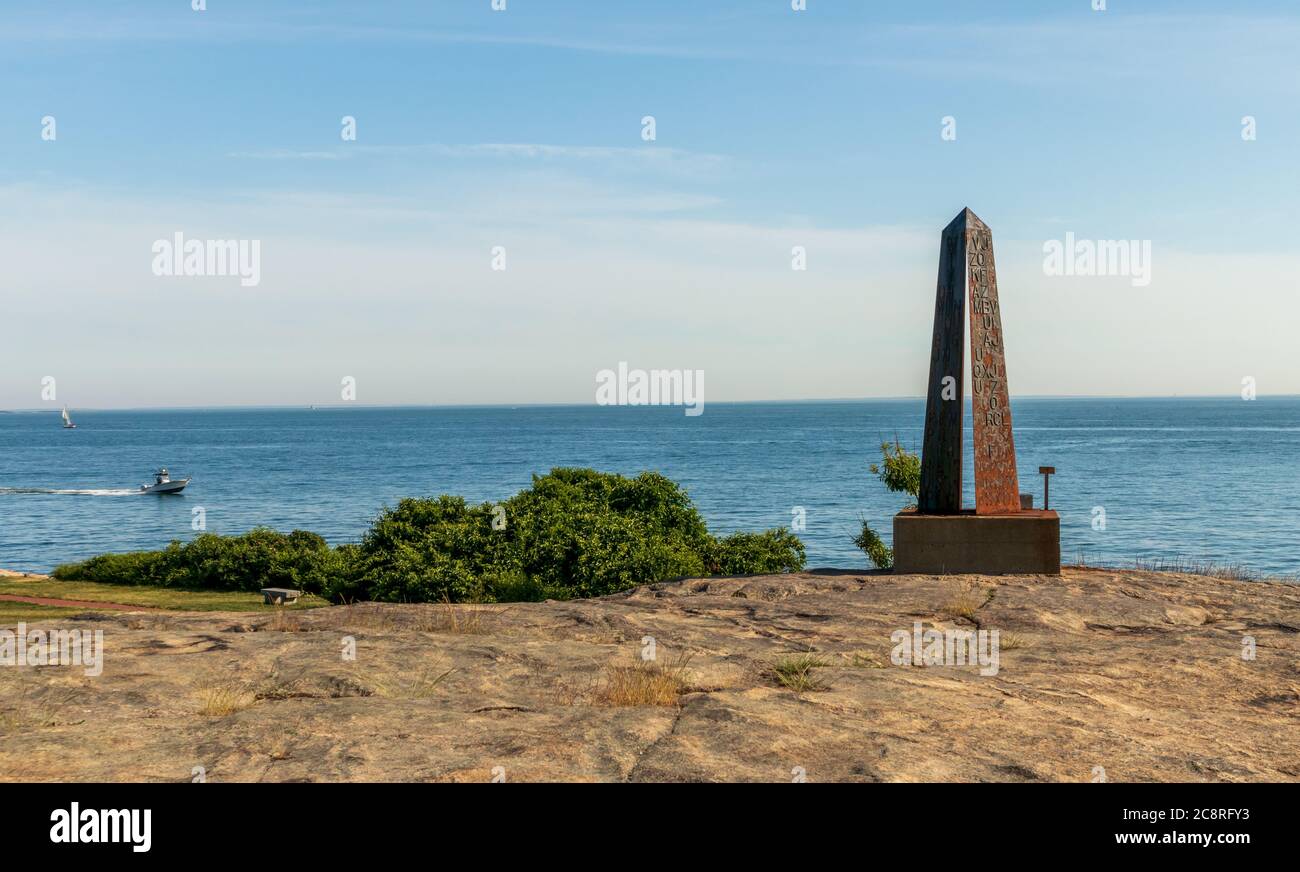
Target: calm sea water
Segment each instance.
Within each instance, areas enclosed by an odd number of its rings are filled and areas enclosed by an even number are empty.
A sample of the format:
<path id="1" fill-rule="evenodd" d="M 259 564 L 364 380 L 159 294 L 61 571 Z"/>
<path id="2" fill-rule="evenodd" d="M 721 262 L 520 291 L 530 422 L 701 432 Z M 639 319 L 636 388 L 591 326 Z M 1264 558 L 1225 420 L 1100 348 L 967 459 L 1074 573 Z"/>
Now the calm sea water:
<path id="1" fill-rule="evenodd" d="M 234 534 L 257 525 L 315 530 L 334 543 L 357 540 L 377 511 L 402 497 L 454 493 L 475 501 L 502 499 L 529 485 L 531 475 L 558 466 L 584 466 L 625 474 L 657 469 L 686 486 L 715 533 L 790 525 L 794 506 L 805 508 L 809 566 L 861 567 L 868 563 L 850 542 L 864 517 L 888 535 L 891 517 L 907 500 L 886 490 L 867 471 L 883 440 L 897 438 L 919 451 L 924 401 L 894 401 L 710 404 L 700 417 L 685 417 L 680 408 L 616 407 L 245 409 L 94 412 L 72 410 L 79 429 L 62 430 L 57 413 L 0 413 L 0 567 L 39 571 L 99 552 L 152 548 L 192 537 L 192 508 L 204 507 L 208 531 Z M 1263 573 L 1300 574 L 1300 398 L 1220 399 L 1025 399 L 1012 403 L 1021 486 L 1041 506 L 1040 465 L 1055 465 L 1050 501 L 1062 514 L 1062 557 L 1128 566 L 1137 558 L 1180 557 L 1245 565 Z M 160 465 L 194 480 L 181 496 L 150 496 L 133 492 Z M 973 504 L 968 407 L 965 485 L 967 506 Z M 1098 509 L 1105 512 L 1105 529 L 1093 528 Z"/>

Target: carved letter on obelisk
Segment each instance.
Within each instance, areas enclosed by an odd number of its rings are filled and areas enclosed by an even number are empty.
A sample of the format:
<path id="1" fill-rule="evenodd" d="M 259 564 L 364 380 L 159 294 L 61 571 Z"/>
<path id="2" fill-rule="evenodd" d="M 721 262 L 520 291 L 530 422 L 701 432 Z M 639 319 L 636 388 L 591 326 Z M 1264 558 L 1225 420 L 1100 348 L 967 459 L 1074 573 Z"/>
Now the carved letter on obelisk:
<path id="1" fill-rule="evenodd" d="M 967 234 L 972 390 L 972 412 L 974 427 L 975 502 L 977 515 L 1019 512 L 1020 503 L 995 267 L 990 229 L 967 209 Z"/>
<path id="2" fill-rule="evenodd" d="M 987 226 L 966 208 L 943 230 L 937 288 L 918 508 L 919 514 L 954 514 L 961 511 L 961 473 L 964 341 L 966 301 L 968 297 L 970 315 L 976 514 L 1018 513 L 1020 505 L 991 234 Z"/>

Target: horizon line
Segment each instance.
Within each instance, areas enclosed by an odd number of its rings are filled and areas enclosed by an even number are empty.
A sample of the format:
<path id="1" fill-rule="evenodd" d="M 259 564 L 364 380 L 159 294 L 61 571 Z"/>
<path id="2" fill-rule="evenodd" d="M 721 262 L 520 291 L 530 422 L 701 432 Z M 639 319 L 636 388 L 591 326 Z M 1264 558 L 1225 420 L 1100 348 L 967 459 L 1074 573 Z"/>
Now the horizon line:
<path id="1" fill-rule="evenodd" d="M 505 409 L 528 408 L 606 408 L 600 404 L 589 402 L 415 403 L 372 403 L 341 402 L 325 404 L 299 403 L 136 406 L 75 406 L 59 403 L 56 408 L 47 406 L 0 409 L 0 414 L 54 413 L 66 408 L 85 412 L 113 411 L 269 410 L 421 409 Z M 1093 394 L 1032 394 L 1011 398 L 1015 400 L 1162 400 L 1185 399 L 1238 399 L 1238 394 L 1175 394 L 1153 395 Z M 725 400 L 709 401 L 701 405 L 764 405 L 810 403 L 843 403 L 909 401 L 925 401 L 924 395 L 899 395 L 895 396 L 864 397 L 787 398 L 756 400 Z M 1300 394 L 1257 394 L 1257 399 L 1277 399 L 1300 398 Z M 661 407 L 674 408 L 673 404 L 625 404 L 614 408 Z M 972 397 L 964 395 L 963 402 L 968 403 Z"/>

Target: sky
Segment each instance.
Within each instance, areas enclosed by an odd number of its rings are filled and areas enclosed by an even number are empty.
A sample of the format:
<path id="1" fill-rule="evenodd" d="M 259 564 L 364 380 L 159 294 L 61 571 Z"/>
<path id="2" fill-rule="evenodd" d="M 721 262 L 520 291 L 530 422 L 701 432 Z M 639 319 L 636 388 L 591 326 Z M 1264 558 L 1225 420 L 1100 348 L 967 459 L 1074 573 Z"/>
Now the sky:
<path id="1" fill-rule="evenodd" d="M 1300 9 L 1292 2 L 1139 2 L 1078 0 L 908 3 L 767 0 L 630 3 L 507 1 L 312 3 L 171 0 L 0 4 L 0 286 L 4 348 L 0 408 L 335 404 L 350 377 L 358 404 L 593 403 L 597 372 L 616 367 L 705 371 L 708 401 L 920 396 L 926 389 L 940 230 L 965 206 L 993 229 L 1011 394 L 1030 395 L 1236 395 L 1250 377 L 1261 395 L 1300 393 L 1300 250 L 1293 227 L 1300 148 Z M 261 280 L 246 287 L 237 276 L 155 275 L 156 243 L 182 238 L 257 242 Z M 1133 241 L 1149 273 L 1051 275 L 1044 247 L 1068 241 Z"/>

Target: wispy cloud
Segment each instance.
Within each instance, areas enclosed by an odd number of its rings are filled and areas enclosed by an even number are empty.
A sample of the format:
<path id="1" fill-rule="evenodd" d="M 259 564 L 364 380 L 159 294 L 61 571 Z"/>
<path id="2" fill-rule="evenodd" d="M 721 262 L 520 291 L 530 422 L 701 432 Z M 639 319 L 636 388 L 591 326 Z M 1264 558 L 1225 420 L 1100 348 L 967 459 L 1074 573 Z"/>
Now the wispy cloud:
<path id="1" fill-rule="evenodd" d="M 963 76 L 1046 86 L 1064 81 L 1129 80 L 1178 80 L 1185 89 L 1191 80 L 1217 85 L 1263 73 L 1271 84 L 1291 90 L 1297 84 L 1294 76 L 1278 80 L 1273 71 L 1289 66 L 1300 37 L 1300 18 L 1233 11 L 1231 15 L 1166 13 L 1042 17 L 1023 21 L 957 21 L 902 24 L 856 32 L 851 38 L 862 50 L 846 55 L 838 50 L 826 52 L 827 64 L 895 69 L 910 75 L 932 77 Z M 1231 58 L 1231 64 L 1206 63 L 1207 58 Z"/>
<path id="2" fill-rule="evenodd" d="M 516 160 L 597 161 L 663 165 L 716 166 L 729 160 L 726 156 L 657 146 L 629 147 L 532 143 L 488 143 L 466 144 L 421 143 L 417 144 L 342 145 L 331 150 L 296 150 L 284 148 L 227 152 L 226 157 L 233 159 L 262 160 L 343 160 L 360 156 L 415 155 L 470 159 L 475 158 L 490 158 Z"/>
<path id="3" fill-rule="evenodd" d="M 225 157 L 237 159 L 266 160 L 342 160 L 352 156 L 346 151 L 341 149 L 334 151 L 324 151 L 320 150 L 308 151 L 285 149 L 271 149 L 267 150 L 228 152 Z"/>
<path id="4" fill-rule="evenodd" d="M 428 30 L 363 26 L 341 26 L 312 25 L 292 28 L 297 36 L 317 35 L 329 38 L 350 40 L 533 47 L 606 54 L 712 59 L 739 59 L 756 57 L 754 53 L 742 48 L 728 48 L 717 45 L 688 46 L 679 42 L 646 42 L 642 43 L 594 38 L 586 39 L 542 33 L 507 35 L 482 32 Z"/>
<path id="5" fill-rule="evenodd" d="M 166 19 L 155 16 L 121 16 L 84 22 L 68 20 L 65 16 L 2 21 L 0 42 L 145 42 L 168 41 L 178 38 L 216 42 L 242 41 L 289 42 L 305 40 L 357 42 L 528 47 L 605 54 L 711 59 L 756 57 L 755 53 L 743 47 L 728 48 L 715 43 L 688 45 L 681 37 L 694 32 L 691 28 L 666 40 L 642 42 L 602 38 L 597 31 L 590 37 L 539 32 L 506 34 L 483 31 L 345 24 L 306 23 L 271 17 L 261 9 L 257 15 L 244 15 L 234 20 Z"/>
<path id="6" fill-rule="evenodd" d="M 1029 82 L 1075 78 L 1082 70 L 1090 77 L 1181 76 L 1194 73 L 1215 79 L 1227 72 L 1222 65 L 1188 66 L 1187 57 L 1230 56 L 1249 69 L 1289 59 L 1300 33 L 1300 18 L 1235 11 L 1230 15 L 1171 12 L 1040 15 L 1030 20 L 1003 20 L 968 12 L 937 24 L 918 13 L 915 22 L 881 20 L 871 15 L 820 22 L 813 18 L 794 30 L 780 25 L 747 30 L 745 26 L 773 20 L 762 15 L 690 16 L 645 32 L 586 15 L 567 31 L 478 29 L 475 25 L 439 28 L 371 24 L 359 21 L 336 23 L 306 21 L 272 8 L 242 14 L 237 18 L 114 14 L 111 9 L 89 21 L 37 12 L 0 16 L 0 43 L 205 41 L 210 42 L 326 42 L 526 47 L 597 54 L 827 66 L 885 68 L 935 77 L 959 72 L 980 78 Z"/>

